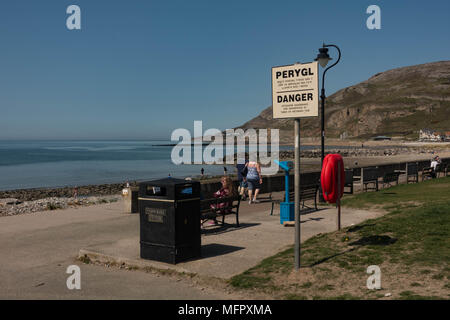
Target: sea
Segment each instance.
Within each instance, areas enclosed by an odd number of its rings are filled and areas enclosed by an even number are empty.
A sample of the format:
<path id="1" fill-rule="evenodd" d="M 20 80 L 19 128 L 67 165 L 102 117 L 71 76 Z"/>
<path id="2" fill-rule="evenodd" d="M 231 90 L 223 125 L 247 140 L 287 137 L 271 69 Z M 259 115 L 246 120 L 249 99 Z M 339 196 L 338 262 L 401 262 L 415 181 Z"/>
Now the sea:
<path id="1" fill-rule="evenodd" d="M 0 141 L 0 190 L 6 190 L 47 187 L 77 186 L 95 184 L 118 183 L 129 181 L 142 181 L 162 178 L 170 176 L 178 178 L 195 177 L 200 175 L 201 168 L 205 168 L 204 175 L 221 175 L 224 171 L 224 165 L 175 165 L 171 160 L 171 154 L 174 142 L 161 140 L 131 141 L 77 141 L 71 140 L 59 141 L 31 141 Z M 235 173 L 235 167 L 227 165 L 227 173 Z M 290 147 L 284 147 L 280 146 L 280 150 L 293 149 Z"/>

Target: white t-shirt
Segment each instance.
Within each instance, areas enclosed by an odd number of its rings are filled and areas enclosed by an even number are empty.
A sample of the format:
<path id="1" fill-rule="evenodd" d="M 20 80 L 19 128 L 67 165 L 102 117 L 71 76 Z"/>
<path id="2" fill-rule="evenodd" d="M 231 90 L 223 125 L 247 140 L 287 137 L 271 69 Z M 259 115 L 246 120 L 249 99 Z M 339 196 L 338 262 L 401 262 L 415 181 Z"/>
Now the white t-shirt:
<path id="1" fill-rule="evenodd" d="M 432 161 L 430 166 L 432 166 L 430 167 L 434 169 L 432 170 L 436 170 L 436 168 L 438 164 L 439 163 L 435 160 Z"/>

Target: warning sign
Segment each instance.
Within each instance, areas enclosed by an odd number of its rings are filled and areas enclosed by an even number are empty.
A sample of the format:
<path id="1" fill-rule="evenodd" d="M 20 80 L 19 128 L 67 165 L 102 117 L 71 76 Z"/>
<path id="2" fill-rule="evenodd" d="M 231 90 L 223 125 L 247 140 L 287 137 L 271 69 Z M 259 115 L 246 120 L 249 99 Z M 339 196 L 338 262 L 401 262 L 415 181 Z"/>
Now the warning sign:
<path id="1" fill-rule="evenodd" d="M 318 116 L 319 103 L 318 84 L 318 62 L 290 65 L 286 66 L 272 67 L 272 92 L 273 118 L 295 118 L 314 117 Z"/>

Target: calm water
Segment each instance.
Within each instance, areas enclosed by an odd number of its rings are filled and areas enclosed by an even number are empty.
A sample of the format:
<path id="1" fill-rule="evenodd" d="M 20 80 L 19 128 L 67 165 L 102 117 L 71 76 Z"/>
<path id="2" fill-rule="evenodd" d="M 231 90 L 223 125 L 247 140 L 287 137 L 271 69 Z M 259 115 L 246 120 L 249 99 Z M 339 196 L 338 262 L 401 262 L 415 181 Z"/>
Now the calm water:
<path id="1" fill-rule="evenodd" d="M 203 166 L 206 175 L 217 175 L 223 173 L 223 166 L 181 165 L 174 165 L 170 158 L 172 147 L 156 145 L 171 143 L 170 141 L 0 141 L 0 190 L 24 188 L 69 186 L 80 185 L 110 183 L 161 178 L 169 175 L 180 178 L 199 175 Z M 227 166 L 229 172 L 234 174 L 234 166 Z M 290 149 L 285 147 L 280 149 Z"/>
<path id="2" fill-rule="evenodd" d="M 137 180 L 142 180 L 166 177 L 169 173 L 174 177 L 185 177 L 200 174 L 201 165 L 174 165 L 170 159 L 172 147 L 153 145 L 167 143 L 169 141 L 9 141 L 0 141 L 0 190 L 24 188 L 70 186 L 92 184 L 112 183 Z M 223 172 L 223 166 L 204 166 L 206 175 L 216 175 Z"/>

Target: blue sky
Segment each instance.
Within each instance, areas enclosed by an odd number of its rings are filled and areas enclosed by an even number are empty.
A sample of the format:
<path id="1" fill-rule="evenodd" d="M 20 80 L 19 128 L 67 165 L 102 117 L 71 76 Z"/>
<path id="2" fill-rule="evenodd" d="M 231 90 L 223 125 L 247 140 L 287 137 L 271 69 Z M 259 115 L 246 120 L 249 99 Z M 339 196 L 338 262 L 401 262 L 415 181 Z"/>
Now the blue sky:
<path id="1" fill-rule="evenodd" d="M 193 120 L 203 120 L 203 127 L 224 129 L 237 126 L 257 115 L 271 103 L 271 84 L 270 71 L 272 66 L 313 61 L 322 42 L 337 44 L 342 50 L 342 61 L 327 73 L 326 85 L 327 95 L 347 86 L 366 80 L 375 73 L 398 67 L 449 59 L 450 2 L 405 0 L 387 1 L 337 1 L 333 0 L 311 1 L 105 1 L 63 0 L 29 1 L 17 0 L 0 3 L 0 139 L 169 139 L 173 129 L 186 128 L 193 132 Z M 368 30 L 366 26 L 366 7 L 375 3 L 381 7 L 381 30 Z M 66 25 L 66 7 L 76 3 L 81 9 L 81 30 L 67 30 Z M 330 55 L 336 59 L 337 53 L 330 48 Z"/>

